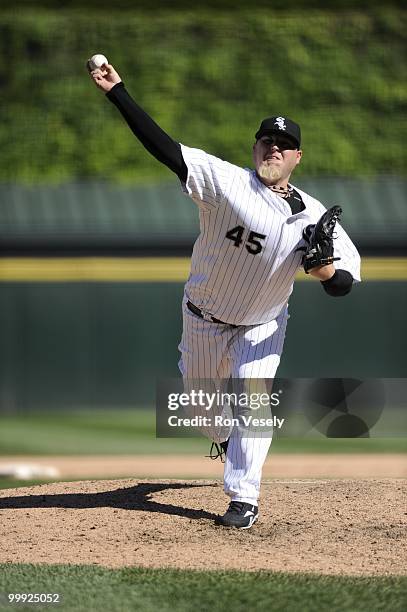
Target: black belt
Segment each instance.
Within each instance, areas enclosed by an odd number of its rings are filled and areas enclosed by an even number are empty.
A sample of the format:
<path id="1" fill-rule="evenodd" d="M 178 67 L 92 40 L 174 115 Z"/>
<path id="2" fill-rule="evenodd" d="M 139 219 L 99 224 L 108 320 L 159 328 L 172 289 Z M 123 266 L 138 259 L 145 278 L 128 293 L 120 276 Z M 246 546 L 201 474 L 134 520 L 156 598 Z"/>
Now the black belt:
<path id="1" fill-rule="evenodd" d="M 203 313 L 198 307 L 193 304 L 188 300 L 186 304 L 189 310 L 200 318 L 204 319 L 205 318 Z M 229 325 L 232 327 L 239 327 L 236 325 L 230 324 L 222 321 L 216 318 L 211 315 L 208 315 L 213 322 L 216 323 L 225 325 Z"/>

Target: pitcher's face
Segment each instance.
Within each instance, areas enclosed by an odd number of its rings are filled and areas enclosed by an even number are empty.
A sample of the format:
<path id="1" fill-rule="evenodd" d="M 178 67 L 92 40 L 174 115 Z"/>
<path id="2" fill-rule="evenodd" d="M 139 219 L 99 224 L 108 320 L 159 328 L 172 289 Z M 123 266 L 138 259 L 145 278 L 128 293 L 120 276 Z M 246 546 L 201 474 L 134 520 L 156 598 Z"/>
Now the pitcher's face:
<path id="1" fill-rule="evenodd" d="M 302 151 L 296 148 L 297 146 L 294 140 L 284 135 L 276 134 L 262 136 L 253 146 L 253 160 L 258 175 L 262 181 L 267 185 L 273 185 L 281 183 L 287 183 L 290 176 L 294 169 L 300 162 L 302 155 Z"/>

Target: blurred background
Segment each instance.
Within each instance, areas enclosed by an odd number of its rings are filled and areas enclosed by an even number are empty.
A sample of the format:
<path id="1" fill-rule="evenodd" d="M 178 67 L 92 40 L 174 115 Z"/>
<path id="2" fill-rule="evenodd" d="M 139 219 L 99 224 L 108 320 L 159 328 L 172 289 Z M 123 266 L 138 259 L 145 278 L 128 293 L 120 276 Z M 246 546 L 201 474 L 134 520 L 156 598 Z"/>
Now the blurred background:
<path id="1" fill-rule="evenodd" d="M 245 2 L 208 1 L 193 9 L 185 2 L 68 2 L 3 0 L 0 9 L 0 86 L 2 92 L 0 146 L 0 457 L 82 454 L 198 453 L 207 446 L 204 440 L 155 440 L 154 422 L 156 379 L 177 376 L 183 285 L 188 275 L 190 254 L 199 230 L 196 205 L 182 194 L 177 178 L 143 149 L 118 112 L 89 79 L 84 63 L 93 53 L 103 53 L 117 69 L 132 96 L 175 140 L 202 149 L 243 167 L 251 166 L 251 149 L 260 120 L 269 115 L 287 115 L 301 124 L 303 159 L 292 181 L 327 205 L 343 206 L 343 224 L 362 253 L 362 282 L 345 300 L 331 300 L 313 282 L 300 274 L 290 304 L 291 315 L 279 376 L 292 377 L 405 378 L 407 293 L 406 240 L 406 45 L 407 13 L 400 2 L 335 2 L 259 2 L 249 9 Z M 405 450 L 405 441 L 335 441 L 325 448 L 325 440 L 315 444 L 281 442 L 280 451 L 350 449 L 389 452 Z"/>

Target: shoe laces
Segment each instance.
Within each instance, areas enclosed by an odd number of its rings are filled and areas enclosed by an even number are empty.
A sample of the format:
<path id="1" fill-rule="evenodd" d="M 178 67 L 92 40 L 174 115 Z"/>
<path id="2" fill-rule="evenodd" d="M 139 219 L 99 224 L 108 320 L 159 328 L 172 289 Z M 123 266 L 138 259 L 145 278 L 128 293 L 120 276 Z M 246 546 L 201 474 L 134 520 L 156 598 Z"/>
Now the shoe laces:
<path id="1" fill-rule="evenodd" d="M 213 460 L 216 460 L 220 457 L 222 463 L 225 463 L 225 459 L 226 455 L 225 451 L 220 444 L 218 444 L 214 442 L 213 441 L 210 450 L 209 455 L 205 456 Z"/>

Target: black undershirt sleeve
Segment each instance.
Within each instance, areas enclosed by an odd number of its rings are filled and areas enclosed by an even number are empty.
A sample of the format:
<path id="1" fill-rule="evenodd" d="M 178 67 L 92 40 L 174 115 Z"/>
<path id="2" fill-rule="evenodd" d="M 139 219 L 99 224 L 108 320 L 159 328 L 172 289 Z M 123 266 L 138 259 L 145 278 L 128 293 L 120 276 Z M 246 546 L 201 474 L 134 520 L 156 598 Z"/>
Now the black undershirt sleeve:
<path id="1" fill-rule="evenodd" d="M 159 161 L 164 164 L 178 176 L 181 181 L 186 182 L 188 173 L 187 167 L 183 158 L 180 144 L 176 142 L 158 126 L 146 112 L 140 107 L 136 103 L 129 94 L 122 81 L 114 86 L 106 95 L 106 96 L 119 110 L 134 134 L 148 151 Z"/>
<path id="2" fill-rule="evenodd" d="M 331 278 L 325 281 L 321 281 L 322 286 L 327 293 L 332 296 L 337 297 L 343 296 L 347 294 L 351 291 L 353 282 L 353 278 L 351 274 L 347 271 L 342 269 L 337 269 L 334 274 Z"/>

